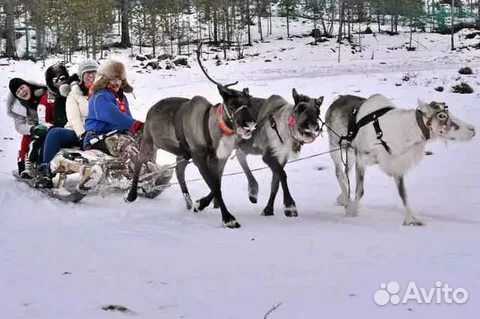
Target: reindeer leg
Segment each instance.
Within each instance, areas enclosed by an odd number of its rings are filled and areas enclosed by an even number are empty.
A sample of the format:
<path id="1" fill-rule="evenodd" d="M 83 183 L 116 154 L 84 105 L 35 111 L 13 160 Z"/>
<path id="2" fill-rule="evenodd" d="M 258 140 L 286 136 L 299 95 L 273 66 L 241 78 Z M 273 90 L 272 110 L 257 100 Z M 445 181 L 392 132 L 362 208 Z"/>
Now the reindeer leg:
<path id="1" fill-rule="evenodd" d="M 132 185 L 128 193 L 124 197 L 125 202 L 131 202 L 135 201 L 138 195 L 138 183 L 140 174 L 143 164 L 155 157 L 155 153 L 154 149 L 153 140 L 148 131 L 144 131 L 144 136 L 142 140 L 139 152 L 135 163 L 132 181 Z"/>
<path id="2" fill-rule="evenodd" d="M 197 200 L 196 201 L 194 207 L 194 212 L 198 212 L 203 210 L 211 204 L 212 200 L 214 200 L 214 197 L 213 192 L 210 192 L 209 194 Z"/>
<path id="3" fill-rule="evenodd" d="M 191 210 L 192 208 L 192 200 L 187 187 L 185 180 L 185 170 L 188 163 L 183 156 L 177 156 L 176 161 L 177 159 L 177 163 L 175 168 L 177 179 L 179 183 L 185 202 L 187 210 Z"/>
<path id="4" fill-rule="evenodd" d="M 365 166 L 363 162 L 360 157 L 356 157 L 356 161 L 355 165 L 356 171 L 356 182 L 355 197 L 353 201 L 350 201 L 346 208 L 347 210 L 347 215 L 350 216 L 357 216 L 358 214 L 358 204 L 362 197 L 363 197 L 364 191 L 364 184 Z"/>
<path id="5" fill-rule="evenodd" d="M 217 199 L 213 196 L 212 192 L 211 191 L 208 195 L 196 201 L 195 212 L 196 212 L 200 211 L 209 206 L 212 200 L 213 200 L 213 208 L 217 209 L 221 207 Z M 226 159 L 219 159 L 218 168 L 218 176 L 220 183 L 221 184 L 223 172 L 228 158 Z"/>
<path id="6" fill-rule="evenodd" d="M 402 176 L 395 176 L 394 179 L 397 186 L 398 191 L 403 203 L 406 210 L 406 214 L 405 219 L 403 225 L 421 226 L 425 225 L 424 224 L 421 220 L 416 217 L 414 217 L 409 206 L 407 198 L 406 190 L 404 182 L 404 177 Z"/>
<path id="7" fill-rule="evenodd" d="M 272 169 L 271 193 L 268 202 L 262 213 L 263 216 L 270 216 L 274 215 L 274 206 L 275 198 L 279 188 L 279 185 L 280 181 L 278 176 Z"/>
<path id="8" fill-rule="evenodd" d="M 292 197 L 289 190 L 287 180 L 287 176 L 285 170 L 284 172 L 284 167 L 285 163 L 280 164 L 278 160 L 275 156 L 268 151 L 263 157 L 264 162 L 269 166 L 279 179 L 282 186 L 283 193 L 284 197 L 284 212 L 287 217 L 297 217 L 298 215 L 295 202 Z"/>
<path id="9" fill-rule="evenodd" d="M 218 158 L 215 156 L 209 156 L 206 154 L 201 153 L 193 154 L 193 160 L 200 172 L 205 181 L 209 187 L 212 193 L 214 198 L 217 199 L 221 210 L 223 225 L 229 228 L 239 228 L 240 224 L 236 220 L 234 216 L 228 211 L 222 197 L 220 180 L 218 176 L 219 168 Z"/>
<path id="10" fill-rule="evenodd" d="M 255 178 L 250 169 L 247 161 L 246 158 L 247 155 L 242 151 L 238 149 L 236 153 L 237 159 L 243 170 L 247 178 L 248 182 L 248 190 L 249 200 L 253 203 L 257 203 L 258 191 L 258 183 Z M 272 209 L 272 213 L 273 215 L 273 211 Z"/>
<path id="11" fill-rule="evenodd" d="M 341 192 L 337 199 L 337 204 L 341 205 L 346 207 L 349 204 L 350 200 L 348 192 L 348 184 L 347 175 L 348 169 L 344 171 L 344 167 L 341 156 L 340 151 L 330 153 L 335 167 L 335 172 L 339 186 L 340 186 Z"/>
<path id="12" fill-rule="evenodd" d="M 228 159 L 228 157 L 224 159 L 219 159 L 218 172 L 218 177 L 220 182 L 220 186 L 221 188 L 222 178 L 222 177 L 226 163 Z M 220 208 L 220 206 L 218 201 L 215 197 L 213 200 L 214 204 L 213 207 L 216 209 Z"/>

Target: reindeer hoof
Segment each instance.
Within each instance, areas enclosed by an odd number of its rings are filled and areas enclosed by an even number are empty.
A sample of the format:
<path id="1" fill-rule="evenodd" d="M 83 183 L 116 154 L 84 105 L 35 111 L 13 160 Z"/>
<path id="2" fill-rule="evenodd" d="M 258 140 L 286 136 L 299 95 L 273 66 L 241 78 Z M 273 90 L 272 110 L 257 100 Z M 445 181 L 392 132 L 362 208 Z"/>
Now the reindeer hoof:
<path id="1" fill-rule="evenodd" d="M 239 228 L 242 226 L 234 219 L 228 222 L 223 222 L 223 226 L 229 228 L 233 229 L 235 228 Z"/>
<path id="2" fill-rule="evenodd" d="M 358 216 L 358 203 L 354 202 L 350 202 L 350 203 L 346 205 L 345 210 L 346 212 L 346 216 L 350 217 L 354 217 Z"/>
<path id="3" fill-rule="evenodd" d="M 337 205 L 344 206 L 346 206 L 347 202 L 342 194 L 338 195 L 338 196 L 336 200 Z"/>
<path id="4" fill-rule="evenodd" d="M 417 218 L 412 216 L 411 218 L 406 218 L 403 223 L 404 226 L 423 226 L 425 225 L 421 220 Z"/>
<path id="5" fill-rule="evenodd" d="M 249 194 L 249 198 L 250 202 L 256 204 L 257 202 L 257 196 L 253 194 Z"/>
<path id="6" fill-rule="evenodd" d="M 130 194 L 130 192 L 128 192 L 123 198 L 125 202 L 129 203 L 133 202 L 137 199 L 137 195 Z"/>
<path id="7" fill-rule="evenodd" d="M 298 212 L 295 206 L 291 206 L 289 207 L 285 207 L 284 210 L 285 216 L 290 217 L 296 217 L 298 216 Z"/>
<path id="8" fill-rule="evenodd" d="M 264 210 L 263 210 L 261 215 L 264 216 L 273 216 L 274 214 L 273 208 L 267 207 L 265 207 Z"/>
<path id="9" fill-rule="evenodd" d="M 199 201 L 196 201 L 193 205 L 193 212 L 197 213 L 200 212 L 199 203 Z"/>
<path id="10" fill-rule="evenodd" d="M 211 202 L 211 200 L 207 200 L 207 198 L 205 197 L 196 201 L 194 207 L 194 212 L 198 212 L 203 210 L 207 207 L 208 207 Z"/>

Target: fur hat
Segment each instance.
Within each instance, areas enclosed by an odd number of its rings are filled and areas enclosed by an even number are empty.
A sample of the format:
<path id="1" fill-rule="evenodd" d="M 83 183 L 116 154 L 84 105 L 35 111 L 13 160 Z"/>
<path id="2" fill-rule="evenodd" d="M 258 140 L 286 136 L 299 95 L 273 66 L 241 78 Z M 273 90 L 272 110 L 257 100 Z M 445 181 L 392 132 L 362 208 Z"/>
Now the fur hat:
<path id="1" fill-rule="evenodd" d="M 106 60 L 97 70 L 97 74 L 94 82 L 92 87 L 92 91 L 94 92 L 103 88 L 107 87 L 108 83 L 110 79 L 119 78 L 123 80 L 121 88 L 125 93 L 130 93 L 133 91 L 133 87 L 128 83 L 126 75 L 126 70 L 124 64 L 118 61 L 114 60 Z"/>
<path id="2" fill-rule="evenodd" d="M 57 63 L 47 68 L 45 75 L 46 82 L 48 89 L 56 94 L 58 93 L 58 88 L 54 87 L 53 79 L 62 76 L 64 76 L 66 82 L 69 77 L 69 74 L 67 69 L 63 63 Z"/>

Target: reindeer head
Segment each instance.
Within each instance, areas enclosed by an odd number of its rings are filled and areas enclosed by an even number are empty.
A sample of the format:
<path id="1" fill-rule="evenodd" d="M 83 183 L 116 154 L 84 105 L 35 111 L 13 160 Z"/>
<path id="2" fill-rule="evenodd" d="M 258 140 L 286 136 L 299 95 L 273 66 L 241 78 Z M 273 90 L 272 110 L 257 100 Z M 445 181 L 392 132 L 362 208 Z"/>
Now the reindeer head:
<path id="1" fill-rule="evenodd" d="M 223 100 L 226 120 L 231 122 L 232 127 L 243 139 L 247 139 L 251 138 L 256 126 L 256 120 L 252 115 L 250 111 L 251 102 L 248 88 L 245 88 L 241 91 L 234 90 L 220 84 L 217 84 L 218 90 Z"/>
<path id="2" fill-rule="evenodd" d="M 320 132 L 320 129 L 318 123 L 318 119 L 320 115 L 320 108 L 323 102 L 324 97 L 323 96 L 317 99 L 311 98 L 307 96 L 298 94 L 295 88 L 292 92 L 295 104 L 293 111 L 288 120 L 288 124 L 291 128 L 293 137 L 297 140 L 303 143 L 309 143 L 313 142 Z"/>
<path id="3" fill-rule="evenodd" d="M 251 138 L 256 126 L 256 119 L 250 112 L 250 106 L 251 106 L 248 88 L 243 89 L 243 91 L 239 91 L 229 88 L 229 87 L 238 83 L 238 81 L 236 82 L 224 85 L 216 81 L 209 76 L 205 68 L 203 67 L 201 59 L 201 49 L 203 44 L 200 40 L 196 53 L 198 63 L 202 71 L 209 81 L 217 85 L 218 90 L 223 100 L 223 111 L 224 120 L 226 120 L 233 130 L 244 139 L 248 139 Z"/>
<path id="4" fill-rule="evenodd" d="M 431 133 L 432 137 L 437 137 L 448 140 L 470 140 L 475 134 L 475 130 L 473 126 L 455 117 L 449 112 L 448 107 L 445 103 L 431 101 L 430 103 L 423 102 L 419 100 L 418 103 L 418 109 L 422 112 L 424 117 L 426 120 L 426 125 Z"/>

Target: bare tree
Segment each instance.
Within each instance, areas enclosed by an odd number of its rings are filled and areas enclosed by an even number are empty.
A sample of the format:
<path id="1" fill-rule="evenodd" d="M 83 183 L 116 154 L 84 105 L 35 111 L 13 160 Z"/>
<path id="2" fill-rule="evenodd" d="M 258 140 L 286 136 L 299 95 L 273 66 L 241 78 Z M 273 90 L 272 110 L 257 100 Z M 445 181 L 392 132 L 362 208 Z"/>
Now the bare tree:
<path id="1" fill-rule="evenodd" d="M 345 1 L 347 0 L 338 0 L 340 1 L 339 6 L 339 28 L 337 42 L 340 43 L 342 39 L 343 35 L 342 30 L 344 21 L 345 9 Z"/>
<path id="2" fill-rule="evenodd" d="M 13 58 L 17 58 L 16 45 L 16 40 L 14 24 L 15 12 L 15 0 L 5 0 L 4 5 L 5 12 L 6 16 L 5 21 L 5 34 L 6 40 L 5 53 L 5 57 Z"/>
<path id="3" fill-rule="evenodd" d="M 131 0 L 120 0 L 120 4 L 121 26 L 121 46 L 125 48 L 130 47 L 131 47 L 130 35 L 129 28 L 129 16 L 130 12 Z"/>

